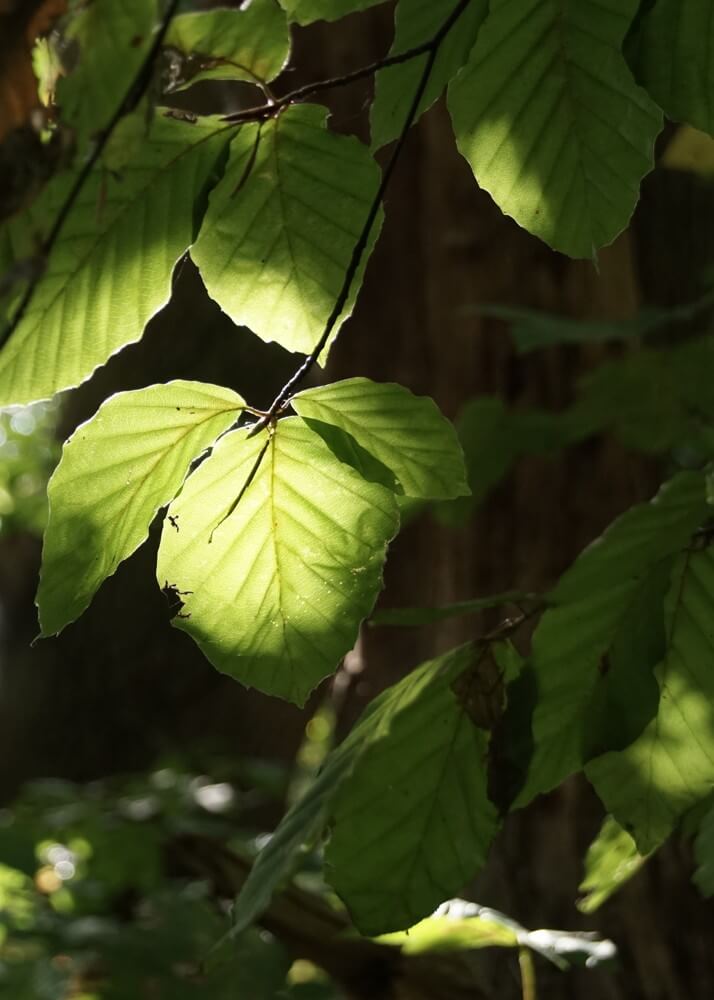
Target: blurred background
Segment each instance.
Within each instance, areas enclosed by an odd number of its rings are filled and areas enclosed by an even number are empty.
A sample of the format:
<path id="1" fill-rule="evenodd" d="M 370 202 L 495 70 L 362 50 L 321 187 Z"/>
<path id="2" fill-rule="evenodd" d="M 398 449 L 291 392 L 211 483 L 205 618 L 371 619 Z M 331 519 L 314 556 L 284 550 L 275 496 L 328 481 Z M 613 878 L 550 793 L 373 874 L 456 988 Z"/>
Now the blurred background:
<path id="1" fill-rule="evenodd" d="M 153 576 L 157 532 L 103 587 L 84 616 L 59 637 L 32 645 L 38 629 L 34 604 L 46 507 L 44 488 L 66 437 L 108 394 L 178 377 L 227 384 L 266 406 L 294 366 L 294 359 L 231 324 L 206 294 L 191 263 L 177 267 L 173 299 L 143 335 L 73 394 L 0 415 L 0 996 L 27 998 L 340 997 L 349 976 L 295 940 L 289 929 L 255 930 L 212 969 L 203 960 L 226 927 L 227 915 L 215 901 L 215 873 L 197 845 L 216 837 L 248 859 L 369 699 L 422 661 L 493 626 L 487 614 L 412 628 L 367 627 L 334 682 L 322 684 L 304 711 L 240 687 L 211 668 L 187 635 L 169 628 L 170 612 Z M 353 317 L 336 343 L 325 375 L 329 380 L 361 374 L 430 395 L 459 426 L 471 471 L 474 501 L 415 511 L 390 552 L 381 606 L 437 605 L 510 589 L 541 593 L 618 513 L 654 492 L 666 471 L 697 454 L 702 425 L 668 380 L 671 360 L 651 353 L 708 330 L 714 259 L 714 143 L 690 129 L 667 128 L 631 226 L 594 264 L 557 255 L 500 213 L 455 150 L 445 109 L 437 105 L 412 132 L 386 200 L 386 222 Z M 714 912 L 692 884 L 693 858 L 686 834 L 670 843 L 596 913 L 584 916 L 576 907 L 585 851 L 602 823 L 602 808 L 583 781 L 571 781 L 507 823 L 469 896 L 529 926 L 595 930 L 616 942 L 620 960 L 607 970 L 562 972 L 537 959 L 539 997 L 685 1000 L 714 993 Z M 32 123 L 37 101 L 28 43 L 63 5 L 0 2 L 0 208 L 6 215 L 44 168 Z M 361 15 L 295 32 L 295 64 L 283 89 L 358 67 L 384 54 L 392 37 L 390 3 Z M 524 997 L 516 954 L 493 949 L 478 959 L 486 996 Z M 369 82 L 328 93 L 335 128 L 365 137 Z M 199 84 L 183 101 L 195 110 L 239 107 L 241 89 Z M 536 313 L 558 317 L 561 344 L 524 351 L 544 322 Z M 324 898 L 316 860 L 307 858 L 301 886 Z M 603 390 L 596 373 L 608 363 L 622 374 Z M 581 320 L 601 334 L 576 344 Z M 352 986 L 365 996 L 386 996 L 381 986 Z"/>

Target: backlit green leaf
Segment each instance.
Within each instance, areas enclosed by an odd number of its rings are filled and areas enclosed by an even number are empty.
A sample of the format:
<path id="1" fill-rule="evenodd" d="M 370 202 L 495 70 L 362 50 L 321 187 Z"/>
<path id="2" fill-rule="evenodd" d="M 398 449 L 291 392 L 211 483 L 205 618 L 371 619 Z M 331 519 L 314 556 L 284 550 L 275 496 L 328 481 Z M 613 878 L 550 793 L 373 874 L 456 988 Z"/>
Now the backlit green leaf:
<path id="1" fill-rule="evenodd" d="M 45 535 L 41 576 L 37 600 L 43 635 L 57 633 L 85 610 L 99 586 L 147 537 L 149 526 L 159 508 L 176 496 L 191 461 L 233 423 L 243 400 L 229 389 L 197 383 L 178 381 L 111 396 L 91 419 L 79 427 L 64 446 L 62 458 L 49 484 L 50 516 Z M 178 519 L 172 527 L 180 531 Z"/>
<path id="2" fill-rule="evenodd" d="M 370 112 L 372 147 L 377 149 L 398 137 L 403 127 L 421 77 L 427 56 L 423 55 L 403 63 L 380 70 L 376 76 L 374 101 Z M 475 0 L 466 9 L 442 41 L 418 110 L 419 115 L 428 109 L 441 95 L 446 86 L 466 61 L 488 9 L 488 0 Z M 430 41 L 455 7 L 455 0 L 400 0 L 396 8 L 394 41 L 389 55 L 397 55 Z"/>
<path id="3" fill-rule="evenodd" d="M 457 701 L 448 686 L 474 663 L 476 648 L 470 645 L 420 665 L 397 684 L 389 688 L 370 703 L 347 737 L 328 757 L 324 768 L 305 796 L 290 809 L 259 856 L 235 905 L 233 934 L 239 933 L 267 908 L 273 891 L 291 874 L 304 845 L 312 845 L 329 823 L 335 797 L 342 788 L 348 788 L 355 769 L 368 751 L 387 753 L 395 732 L 402 733 L 410 727 L 414 728 L 429 715 L 432 698 L 444 701 L 444 689 L 449 693 L 449 704 Z M 417 787 L 419 776 L 405 769 L 396 786 L 402 795 Z M 476 775 L 466 774 L 463 787 L 468 801 L 472 803 L 472 792 L 481 779 Z M 485 837 L 491 808 L 486 803 L 479 828 Z M 371 805 L 364 821 L 382 822 Z M 472 725 L 473 740 L 477 742 L 485 737 Z M 395 747 L 394 761 L 399 754 Z"/>
<path id="4" fill-rule="evenodd" d="M 348 907 L 359 932 L 372 935 L 408 927 L 469 882 L 481 866 L 498 824 L 497 812 L 487 797 L 485 760 L 489 734 L 475 724 L 467 700 L 458 696 L 452 685 L 485 655 L 482 646 L 471 644 L 440 658 L 438 676 L 423 671 L 404 692 L 388 728 L 375 731 L 348 781 L 341 787 L 331 811 L 331 837 L 326 853 L 328 879 Z"/>
<path id="5" fill-rule="evenodd" d="M 416 397 L 402 386 L 392 383 L 382 384 L 363 378 L 353 378 L 301 392 L 291 399 L 293 407 L 319 434 L 322 424 L 336 426 L 349 435 L 366 451 L 395 475 L 397 492 L 417 498 L 449 498 L 468 494 L 463 454 L 452 424 L 443 417 L 433 400 L 427 397 Z"/>
<path id="6" fill-rule="evenodd" d="M 635 206 L 641 179 L 652 167 L 654 140 L 661 127 L 661 114 L 645 92 L 637 86 L 621 52 L 621 43 L 638 5 L 636 0 L 492 0 L 489 15 L 482 27 L 468 63 L 449 87 L 449 103 L 459 150 L 469 162 L 480 185 L 487 190 L 505 213 L 556 249 L 575 257 L 594 257 L 598 248 L 611 242 L 626 226 Z"/>
<path id="7" fill-rule="evenodd" d="M 609 815 L 594 841 L 589 846 L 585 860 L 585 876 L 579 887 L 579 891 L 586 894 L 577 902 L 578 909 L 584 913 L 591 913 L 597 910 L 607 899 L 640 870 L 647 858 L 639 853 L 632 837 Z"/>
<path id="8" fill-rule="evenodd" d="M 56 90 L 56 100 L 60 108 L 62 120 L 76 129 L 80 146 L 108 124 L 135 80 L 151 46 L 158 13 L 156 0 L 93 0 L 89 3 L 75 5 L 76 10 L 68 17 L 66 37 L 78 46 L 76 67 L 66 76 L 59 79 Z"/>
<path id="9" fill-rule="evenodd" d="M 250 4 L 237 9 L 222 9 L 178 15 L 172 22 L 166 36 L 165 44 L 192 58 L 193 65 L 189 67 L 188 80 L 171 88 L 178 91 L 202 79 L 230 79 L 261 83 L 272 81 L 283 70 L 289 54 L 290 43 L 286 17 L 275 0 L 253 0 Z"/>
<path id="10" fill-rule="evenodd" d="M 632 834 L 640 851 L 646 853 L 658 846 L 672 831 L 682 813 L 705 798 L 714 786 L 714 732 L 711 707 L 714 700 L 714 673 L 711 668 L 714 657 L 714 553 L 705 537 L 700 548 L 694 545 L 678 558 L 665 604 L 665 623 L 667 635 L 667 653 L 655 671 L 660 690 L 659 706 L 655 717 L 636 741 L 623 751 L 607 753 L 588 764 L 585 772 L 609 811 L 622 826 Z"/>
<path id="11" fill-rule="evenodd" d="M 194 638 L 214 666 L 244 683 L 302 704 L 317 682 L 335 670 L 340 660 L 354 645 L 360 623 L 370 612 L 380 588 L 387 543 L 396 532 L 399 519 L 393 494 L 379 485 L 368 483 L 336 458 L 299 417 L 281 420 L 268 439 L 267 432 L 249 438 L 244 430 L 225 436 L 190 479 L 168 513 L 179 521 L 181 531 L 174 531 L 167 520 L 162 534 L 157 573 L 159 583 L 186 593 L 182 617 L 173 620 Z M 226 517 L 247 482 L 262 452 L 263 458 L 234 510 Z"/>
<path id="12" fill-rule="evenodd" d="M 385 0 L 280 0 L 281 5 L 288 14 L 290 18 L 300 24 L 307 24 L 319 20 L 333 21 L 353 12 L 361 11 L 380 3 Z"/>
<path id="13" fill-rule="evenodd" d="M 268 122 L 243 126 L 234 140 L 225 176 L 211 194 L 208 210 L 192 254 L 209 293 L 236 324 L 246 325 L 265 341 L 275 341 L 291 351 L 310 352 L 318 341 L 338 296 L 351 257 L 379 183 L 379 172 L 367 149 L 354 138 L 338 135 L 325 129 L 326 108 L 314 105 L 295 105 Z M 354 279 L 349 300 L 340 322 L 349 317 L 361 276 Z"/>
<path id="14" fill-rule="evenodd" d="M 78 385 L 120 348 L 140 338 L 147 322 L 169 300 L 173 268 L 194 236 L 194 202 L 201 195 L 231 132 L 209 120 L 189 125 L 161 117 L 155 120 L 149 138 L 139 146 L 139 153 L 117 176 L 98 168 L 85 183 L 51 253 L 44 272 L 21 322 L 0 352 L 0 406 L 46 398 L 63 389 Z M 55 219 L 74 177 L 63 174 L 50 184 L 41 198 L 45 219 Z M 45 226 L 34 211 L 9 221 L 11 243 L 29 243 L 26 230 Z"/>
<path id="15" fill-rule="evenodd" d="M 643 82 L 651 94 L 670 118 L 688 123 L 709 133 L 714 133 L 714 104 L 711 99 L 714 88 L 714 6 L 711 0 L 657 0 L 643 18 L 639 50 L 638 67 Z"/>
<path id="16" fill-rule="evenodd" d="M 556 605 L 545 613 L 533 637 L 532 666 L 537 677 L 538 699 L 533 718 L 535 749 L 527 784 L 517 803 L 521 806 L 538 794 L 554 787 L 594 754 L 626 745 L 638 735 L 657 710 L 657 686 L 652 672 L 666 649 L 662 610 L 673 557 L 688 544 L 692 534 L 709 515 L 701 473 L 681 473 L 666 484 L 652 502 L 634 507 L 621 516 L 575 562 L 547 597 Z"/>

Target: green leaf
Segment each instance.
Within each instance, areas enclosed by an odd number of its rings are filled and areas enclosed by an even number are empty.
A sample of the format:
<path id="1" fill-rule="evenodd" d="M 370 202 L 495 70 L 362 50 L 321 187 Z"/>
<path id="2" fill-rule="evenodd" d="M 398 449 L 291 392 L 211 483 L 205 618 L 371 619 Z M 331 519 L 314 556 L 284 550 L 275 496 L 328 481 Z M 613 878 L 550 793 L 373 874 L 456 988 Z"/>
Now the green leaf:
<path id="1" fill-rule="evenodd" d="M 102 582 L 144 541 L 156 512 L 177 494 L 191 461 L 233 423 L 244 400 L 228 389 L 191 382 L 177 381 L 111 396 L 91 419 L 79 427 L 64 445 L 62 457 L 49 485 L 50 515 L 45 534 L 41 575 L 37 601 L 43 635 L 55 634 L 85 611 Z M 178 532 L 181 528 L 178 519 L 172 527 Z"/>
<path id="2" fill-rule="evenodd" d="M 694 846 L 694 851 L 697 867 L 693 880 L 703 896 L 708 897 L 714 896 L 714 804 L 704 816 L 698 831 Z"/>
<path id="3" fill-rule="evenodd" d="M 65 40 L 78 46 L 77 65 L 68 75 L 59 79 L 56 90 L 56 100 L 60 108 L 62 121 L 75 129 L 80 149 L 94 135 L 105 127 L 124 99 L 139 71 L 151 46 L 153 33 L 157 20 L 157 0 L 92 0 L 92 2 L 75 6 L 75 11 L 68 17 Z"/>
<path id="4" fill-rule="evenodd" d="M 383 2 L 385 0 L 279 0 L 280 4 L 292 20 L 302 25 L 308 24 L 318 20 L 336 20 L 351 13 L 364 10 Z"/>
<path id="5" fill-rule="evenodd" d="M 643 308 L 638 315 L 626 320 L 579 320 L 535 310 L 494 304 L 485 304 L 476 308 L 477 314 L 505 321 L 511 325 L 510 333 L 519 354 L 525 354 L 538 349 L 561 344 L 607 343 L 612 341 L 629 340 L 646 336 L 672 324 L 688 322 L 710 309 L 714 300 L 714 292 L 710 291 L 695 301 L 669 309 Z"/>
<path id="6" fill-rule="evenodd" d="M 236 324 L 246 325 L 265 341 L 276 341 L 288 350 L 310 353 L 320 337 L 340 291 L 353 250 L 379 185 L 379 172 L 366 147 L 353 138 L 326 131 L 326 108 L 315 105 L 294 105 L 271 121 L 243 126 L 232 143 L 226 174 L 211 194 L 208 210 L 192 254 L 209 293 Z M 335 329 L 350 315 L 367 254 L 353 283 L 348 303 Z"/>
<path id="7" fill-rule="evenodd" d="M 702 474 L 685 472 L 667 482 L 652 502 L 635 506 L 615 521 L 604 534 L 584 551 L 547 597 L 556 606 L 545 613 L 533 637 L 532 666 L 536 674 L 539 695 L 533 718 L 534 753 L 526 785 L 517 802 L 522 806 L 537 794 L 552 789 L 596 752 L 623 746 L 636 737 L 656 711 L 658 690 L 652 671 L 666 649 L 661 615 L 672 557 L 687 545 L 692 535 L 709 514 Z"/>
<path id="8" fill-rule="evenodd" d="M 515 462 L 524 454 L 547 452 L 562 447 L 570 441 L 569 429 L 558 415 L 534 410 L 530 411 L 509 410 L 500 397 L 481 396 L 468 401 L 456 421 L 457 432 L 465 455 L 471 496 L 441 504 L 435 509 L 438 519 L 453 526 L 464 523 L 483 502 L 489 494 L 510 471 Z"/>
<path id="9" fill-rule="evenodd" d="M 596 911 L 606 900 L 639 871 L 648 857 L 640 854 L 632 837 L 609 815 L 605 820 L 597 836 L 589 846 L 585 860 L 585 876 L 579 887 L 579 891 L 585 894 L 577 901 L 577 908 L 583 913 L 589 914 Z"/>
<path id="10" fill-rule="evenodd" d="M 397 138 L 403 127 L 420 80 L 427 56 L 423 55 L 401 64 L 385 68 L 377 73 L 375 83 L 375 96 L 370 113 L 372 146 L 377 149 Z M 477 0 L 469 5 L 442 41 L 421 101 L 416 114 L 421 115 L 440 97 L 446 86 L 466 61 L 488 9 L 488 0 Z M 455 0 L 400 0 L 396 8 L 394 41 L 389 54 L 397 55 L 430 41 L 455 7 Z"/>
<path id="11" fill-rule="evenodd" d="M 712 455 L 711 427 L 714 422 L 714 401 L 710 390 L 714 369 L 714 341 L 708 337 L 689 341 L 674 348 L 659 350 L 641 350 L 627 357 L 605 363 L 580 381 L 577 402 L 563 417 L 575 437 L 609 426 L 626 446 L 656 455 L 676 447 L 685 448 L 689 455 L 688 464 L 700 464 Z"/>
<path id="12" fill-rule="evenodd" d="M 437 607 L 393 608 L 383 609 L 374 614 L 369 623 L 374 626 L 391 626 L 412 627 L 431 624 L 456 617 L 473 614 L 483 610 L 507 604 L 517 604 L 533 600 L 536 595 L 515 591 L 510 591 L 486 597 L 461 601 Z"/>
<path id="13" fill-rule="evenodd" d="M 424 499 L 450 498 L 468 494 L 463 454 L 452 424 L 445 419 L 431 398 L 415 396 L 404 387 L 393 383 L 380 384 L 365 378 L 353 378 L 304 391 L 292 397 L 292 407 L 319 433 L 325 423 L 339 428 L 395 475 L 398 493 Z"/>
<path id="14" fill-rule="evenodd" d="M 449 105 L 459 149 L 469 162 L 478 181 L 507 215 L 556 249 L 575 257 L 595 257 L 598 248 L 611 242 L 626 226 L 635 207 L 641 178 L 652 168 L 654 141 L 662 125 L 661 114 L 645 92 L 637 86 L 621 52 L 622 40 L 637 9 L 637 0 L 493 0 L 468 63 L 449 87 Z"/>
<path id="15" fill-rule="evenodd" d="M 226 435 L 190 479 L 168 513 L 181 524 L 178 533 L 166 521 L 158 554 L 158 582 L 186 594 L 181 615 L 173 623 L 189 633 L 216 667 L 245 684 L 302 704 L 318 681 L 332 672 L 355 643 L 360 622 L 369 614 L 381 586 L 381 572 L 388 542 L 398 529 L 398 516 L 394 495 L 379 485 L 367 483 L 354 471 L 339 461 L 299 417 L 280 420 L 273 432 L 249 437 L 245 430 Z"/>
<path id="16" fill-rule="evenodd" d="M 714 614 L 714 550 L 695 546 L 679 556 L 665 604 L 665 623 L 667 634 L 667 653 L 656 670 L 660 699 L 657 714 L 638 739 L 624 751 L 607 753 L 588 764 L 586 773 L 608 810 L 632 835 L 640 852 L 647 853 L 663 842 L 673 829 L 682 813 L 707 796 L 714 786 L 714 737 L 711 722 L 711 706 L 714 699 L 714 676 L 710 667 L 714 656 L 714 636 L 711 625 Z M 710 540 L 704 536 L 702 543 L 707 547 Z"/>
<path id="17" fill-rule="evenodd" d="M 26 313 L 0 353 L 0 407 L 47 398 L 59 391 L 79 384 L 119 349 L 140 338 L 147 322 L 170 298 L 173 267 L 189 245 L 194 235 L 194 204 L 203 191 L 231 132 L 214 121 L 188 124 L 157 117 L 148 140 L 141 145 L 138 157 L 117 177 L 97 168 L 86 182 L 58 238 Z M 49 185 L 40 200 L 45 219 L 55 219 L 74 177 L 64 173 Z M 11 232 L 4 237 L 12 243 L 28 243 L 27 230 L 43 229 L 35 208 L 26 216 L 15 217 L 7 224 Z"/>
<path id="18" fill-rule="evenodd" d="M 670 118 L 688 123 L 709 133 L 714 133 L 714 105 L 710 97 L 714 91 L 714 13 L 711 0 L 699 0 L 687 3 L 683 0 L 657 0 L 643 18 L 638 56 L 638 68 L 642 81 L 656 101 Z"/>
<path id="19" fill-rule="evenodd" d="M 441 658 L 441 668 L 436 678 L 423 671 L 404 692 L 397 712 L 390 718 L 388 729 L 375 730 L 348 782 L 339 790 L 331 811 L 331 838 L 326 851 L 327 878 L 348 907 L 353 920 L 362 934 L 372 935 L 408 927 L 470 881 L 481 866 L 498 824 L 496 810 L 487 798 L 485 758 L 489 735 L 474 724 L 468 699 L 460 697 L 453 685 L 485 656 L 481 645 L 471 644 Z"/>
<path id="20" fill-rule="evenodd" d="M 165 44 L 192 58 L 187 80 L 173 85 L 170 90 L 181 90 L 203 79 L 225 79 L 242 80 L 255 83 L 266 83 L 276 78 L 285 66 L 289 56 L 290 41 L 286 17 L 275 0 L 252 0 L 251 4 L 235 10 L 220 9 L 203 12 L 182 14 L 174 18 L 166 35 Z"/>
<path id="21" fill-rule="evenodd" d="M 238 934 L 256 920 L 268 906 L 273 893 L 294 871 L 305 846 L 312 846 L 328 824 L 333 800 L 340 788 L 347 783 L 358 761 L 367 748 L 389 739 L 394 720 L 403 713 L 421 712 L 421 698 L 428 699 L 433 688 L 442 686 L 444 671 L 448 671 L 450 678 L 469 666 L 473 658 L 472 647 L 465 647 L 421 665 L 395 685 L 387 689 L 370 703 L 346 738 L 327 758 L 326 764 L 306 794 L 287 812 L 257 859 L 235 904 L 232 935 Z"/>

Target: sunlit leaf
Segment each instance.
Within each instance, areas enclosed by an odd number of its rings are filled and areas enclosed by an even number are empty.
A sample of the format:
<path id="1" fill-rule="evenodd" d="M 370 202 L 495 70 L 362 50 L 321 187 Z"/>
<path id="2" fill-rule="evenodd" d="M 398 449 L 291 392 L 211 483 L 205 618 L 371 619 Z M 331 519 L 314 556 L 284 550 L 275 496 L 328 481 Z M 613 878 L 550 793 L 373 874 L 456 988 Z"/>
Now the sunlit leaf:
<path id="1" fill-rule="evenodd" d="M 193 125 L 157 117 L 149 137 L 140 147 L 139 153 L 117 177 L 97 168 L 84 186 L 60 234 L 25 314 L 0 353 L 0 406 L 46 398 L 63 389 L 78 385 L 120 348 L 140 338 L 148 321 L 169 300 L 173 268 L 194 236 L 194 202 L 202 194 L 230 133 L 210 119 Z M 55 219 L 74 177 L 60 174 L 43 195 L 44 224 L 35 210 L 8 222 L 10 243 L 32 243 L 32 231 L 39 225 L 41 234 L 48 219 Z"/>
<path id="2" fill-rule="evenodd" d="M 714 87 L 714 21 L 711 0 L 698 0 L 688 3 L 683 0 L 656 0 L 643 17 L 638 57 L 638 68 L 643 82 L 651 94 L 669 117 L 692 125 L 709 133 L 714 133 L 714 105 L 711 98 Z"/>
<path id="3" fill-rule="evenodd" d="M 76 129 L 79 145 L 84 146 L 89 138 L 106 126 L 124 99 L 145 60 L 151 45 L 158 14 L 156 0 L 92 0 L 92 3 L 76 4 L 73 13 L 67 17 L 66 40 L 77 46 L 72 60 L 77 62 L 69 74 L 59 79 L 56 90 L 56 98 L 63 122 Z"/>
<path id="4" fill-rule="evenodd" d="M 640 852 L 646 853 L 658 846 L 672 831 L 683 812 L 707 796 L 714 786 L 714 728 L 712 724 L 712 704 L 714 700 L 714 676 L 711 666 L 714 655 L 714 636 L 711 625 L 714 614 L 714 553 L 706 536 L 678 558 L 665 604 L 666 655 L 655 670 L 660 692 L 659 706 L 655 717 L 636 741 L 625 750 L 605 754 L 588 764 L 586 773 L 608 810 L 633 837 Z"/>
<path id="5" fill-rule="evenodd" d="M 159 583 L 185 595 L 182 614 L 173 623 L 192 635 L 214 666 L 246 684 L 302 704 L 317 682 L 336 669 L 340 659 L 353 647 L 361 620 L 369 614 L 382 584 L 381 575 L 387 544 L 399 527 L 394 495 L 379 485 L 369 483 L 335 457 L 299 417 L 281 420 L 273 432 L 249 437 L 245 430 L 226 435 L 190 479 L 168 513 L 179 521 L 180 532 L 165 523 L 159 553 L 157 573 Z M 256 466 L 262 452 L 263 457 L 235 508 L 230 511 Z"/>
<path id="6" fill-rule="evenodd" d="M 385 1 L 383 0 L 279 0 L 280 4 L 288 14 L 290 18 L 300 24 L 307 24 L 319 20 L 325 20 L 332 21 L 351 13 L 364 10 Z"/>
<path id="7" fill-rule="evenodd" d="M 636 738 L 657 710 L 657 686 L 653 671 L 667 648 L 662 609 L 673 559 L 708 516 L 703 477 L 698 473 L 681 473 L 666 484 L 652 502 L 634 507 L 617 519 L 605 533 L 584 551 L 547 597 L 556 606 L 546 611 L 534 635 L 531 663 L 537 677 L 538 699 L 533 720 L 535 751 L 526 786 L 519 799 L 520 806 L 539 793 L 551 789 L 593 755 L 608 749 L 621 748 Z"/>
<path id="8" fill-rule="evenodd" d="M 178 381 L 111 396 L 91 419 L 79 427 L 64 445 L 62 458 L 49 484 L 50 516 L 45 535 L 41 576 L 37 600 L 43 635 L 57 633 L 86 609 L 99 586 L 145 539 L 156 512 L 177 494 L 191 461 L 233 423 L 243 400 L 229 389 L 197 383 Z M 178 519 L 171 528 L 180 531 Z"/>
<path id="9" fill-rule="evenodd" d="M 375 95 L 370 114 L 372 145 L 376 149 L 397 138 L 403 127 L 423 72 L 427 55 L 378 71 L 376 76 Z M 445 87 L 466 61 L 488 9 L 488 0 L 477 0 L 469 5 L 442 41 L 422 98 L 419 103 L 418 114 L 422 114 L 440 97 Z M 398 55 L 431 40 L 455 7 L 455 0 L 400 0 L 396 8 L 394 41 L 389 55 Z"/>
<path id="10" fill-rule="evenodd" d="M 264 340 L 277 342 L 289 350 L 309 353 L 317 343 L 338 296 L 351 257 L 379 183 L 379 172 L 367 149 L 354 138 L 338 135 L 325 129 L 326 109 L 315 105 L 295 105 L 268 122 L 243 126 L 234 140 L 225 176 L 212 192 L 204 221 L 192 253 L 209 293 L 235 323 L 245 325 Z M 361 278 L 357 275 L 341 322 L 349 316 Z"/>
<path id="11" fill-rule="evenodd" d="M 172 20 L 164 43 L 185 56 L 191 56 L 193 64 L 189 69 L 188 80 L 170 88 L 176 91 L 204 79 L 230 79 L 261 83 L 272 81 L 283 70 L 289 54 L 290 43 L 286 17 L 275 0 L 252 0 L 251 4 L 235 9 L 222 9 L 182 14 Z"/>
<path id="12" fill-rule="evenodd" d="M 642 89 L 637 86 L 621 52 L 621 43 L 638 5 L 636 0 L 492 0 L 489 14 L 480 31 L 470 59 L 449 88 L 449 106 L 460 151 L 469 162 L 480 185 L 487 190 L 505 213 L 556 249 L 575 257 L 594 257 L 599 248 L 613 241 L 627 224 L 635 206 L 642 177 L 652 168 L 654 140 L 661 127 L 661 113 Z"/>
<path id="13" fill-rule="evenodd" d="M 395 475 L 397 491 L 416 498 L 448 498 L 468 494 L 463 456 L 453 425 L 443 417 L 433 400 L 427 397 L 416 397 L 402 386 L 392 383 L 377 383 L 365 378 L 353 378 L 301 392 L 292 399 L 293 408 L 319 433 L 323 424 L 331 425 L 339 428 Z"/>
<path id="14" fill-rule="evenodd" d="M 597 910 L 605 901 L 640 870 L 647 858 L 639 853 L 632 837 L 612 817 L 608 816 L 597 836 L 589 846 L 585 859 L 585 874 L 578 891 L 585 894 L 577 901 L 577 908 L 584 913 L 591 913 Z"/>
<path id="15" fill-rule="evenodd" d="M 497 812 L 487 797 L 485 759 L 489 734 L 475 724 L 467 702 L 452 686 L 485 655 L 483 648 L 474 643 L 442 657 L 437 678 L 424 671 L 405 691 L 398 710 L 383 733 L 376 730 L 348 781 L 339 792 L 331 811 L 331 838 L 326 851 L 327 878 L 348 907 L 353 920 L 362 934 L 376 934 L 407 927 L 468 883 L 482 865 L 498 823 Z"/>

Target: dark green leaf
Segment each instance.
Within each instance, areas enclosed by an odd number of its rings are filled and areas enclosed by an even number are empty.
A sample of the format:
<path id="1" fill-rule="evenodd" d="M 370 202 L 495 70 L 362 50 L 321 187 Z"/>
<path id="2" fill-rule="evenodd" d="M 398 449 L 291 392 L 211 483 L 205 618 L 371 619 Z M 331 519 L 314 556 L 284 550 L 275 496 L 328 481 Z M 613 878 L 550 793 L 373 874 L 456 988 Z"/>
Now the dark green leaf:
<path id="1" fill-rule="evenodd" d="M 484 759 L 488 742 L 487 732 L 473 723 L 473 701 L 460 698 L 453 685 L 477 667 L 487 650 L 472 644 L 441 658 L 438 676 L 423 669 L 412 678 L 387 726 L 376 726 L 348 782 L 339 791 L 331 811 L 331 837 L 326 853 L 329 881 L 345 902 L 360 932 L 372 935 L 409 926 L 470 881 L 481 866 L 498 824 L 496 811 L 487 798 Z"/>
<path id="2" fill-rule="evenodd" d="M 714 133 L 714 105 L 711 100 L 714 89 L 714 13 L 711 0 L 656 0 L 642 20 L 638 58 L 638 68 L 643 82 L 651 94 L 670 118 L 688 123 L 709 133 Z"/>
<path id="3" fill-rule="evenodd" d="M 640 870 L 647 858 L 639 853 L 632 837 L 609 815 L 594 841 L 589 846 L 585 860 L 585 876 L 579 887 L 579 891 L 584 894 L 578 901 L 577 906 L 580 911 L 588 914 L 594 912 L 614 893 Z"/>
<path id="4" fill-rule="evenodd" d="M 372 146 L 377 149 L 398 137 L 404 125 L 424 68 L 426 55 L 379 71 L 376 76 L 375 95 L 370 115 Z M 442 42 L 418 109 L 419 116 L 440 97 L 446 86 L 466 61 L 488 9 L 488 0 L 476 0 L 468 6 Z M 398 55 L 431 40 L 455 7 L 455 0 L 400 0 L 396 8 L 394 41 L 389 55 Z"/>
<path id="5" fill-rule="evenodd" d="M 659 706 L 655 717 L 636 741 L 623 751 L 608 753 L 587 764 L 586 773 L 608 810 L 633 837 L 640 852 L 647 853 L 662 843 L 671 832 L 682 814 L 708 795 L 714 785 L 714 743 L 711 715 L 714 687 L 710 666 L 714 655 L 714 553 L 705 538 L 678 557 L 665 605 L 667 652 L 655 671 L 660 690 Z"/>
<path id="6" fill-rule="evenodd" d="M 173 19 L 165 39 L 165 44 L 192 58 L 187 81 L 176 84 L 171 90 L 178 90 L 204 79 L 233 79 L 261 84 L 269 82 L 279 75 L 287 61 L 290 49 L 290 39 L 285 15 L 275 0 L 252 0 L 251 4 L 235 9 L 222 9 L 183 14 Z"/>
<path id="7" fill-rule="evenodd" d="M 519 806 L 555 786 L 569 774 L 579 769 L 589 756 L 611 740 L 622 747 L 657 709 L 657 686 L 652 672 L 665 650 L 662 633 L 663 575 L 673 556 L 684 548 L 709 513 L 701 473 L 681 473 L 666 484 L 652 502 L 634 507 L 616 520 L 600 538 L 585 550 L 547 597 L 556 605 L 545 613 L 533 638 L 532 664 L 538 684 L 538 699 L 533 718 L 535 749 L 527 785 L 518 800 Z M 628 704 L 628 689 L 633 692 Z"/>

